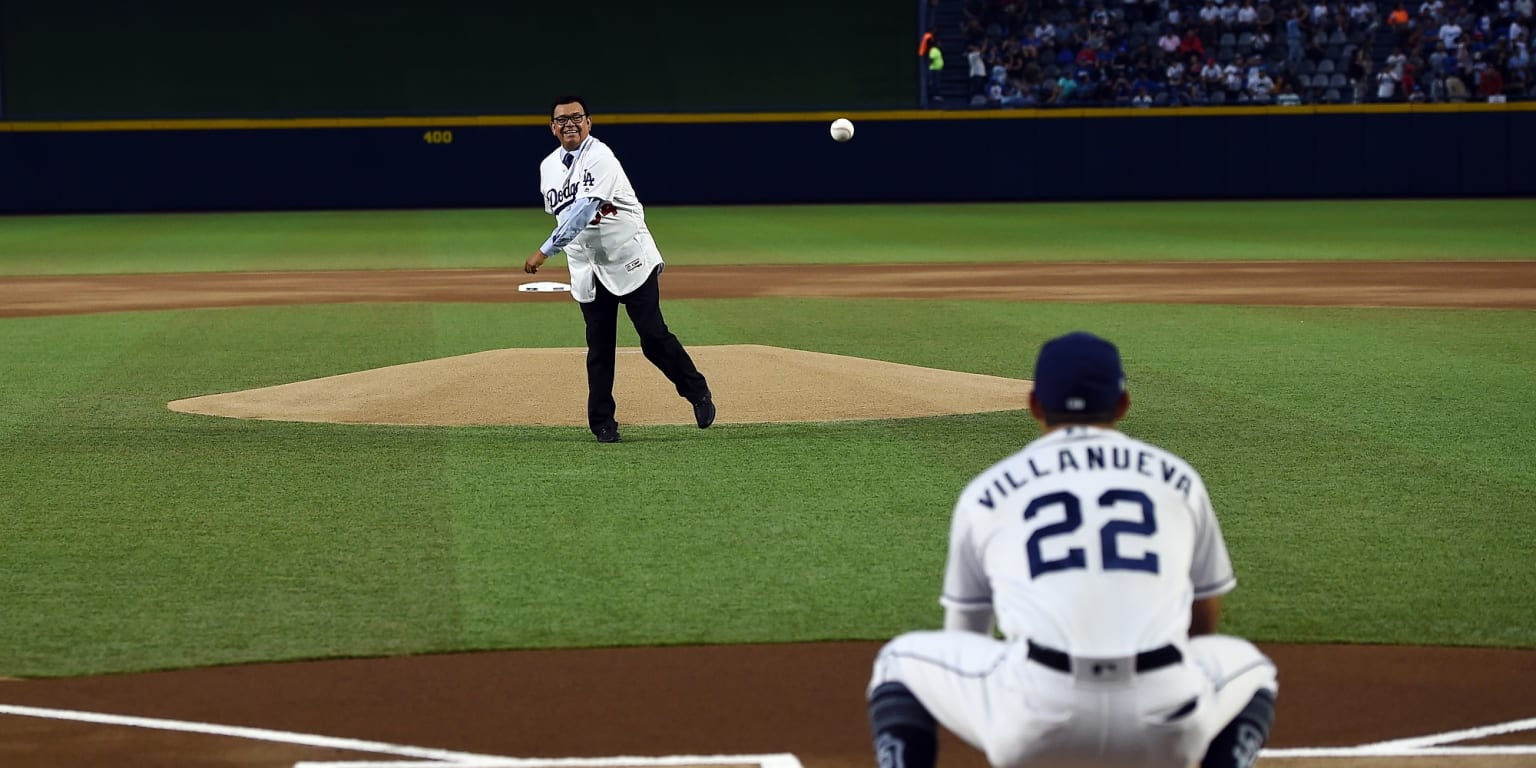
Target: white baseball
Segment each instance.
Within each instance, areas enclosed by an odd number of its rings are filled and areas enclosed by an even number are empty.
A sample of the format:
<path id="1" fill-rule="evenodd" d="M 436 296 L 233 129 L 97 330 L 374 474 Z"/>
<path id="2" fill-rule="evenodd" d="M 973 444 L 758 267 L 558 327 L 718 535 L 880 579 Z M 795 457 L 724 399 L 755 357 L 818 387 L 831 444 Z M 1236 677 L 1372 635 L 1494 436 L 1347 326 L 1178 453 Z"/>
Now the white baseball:
<path id="1" fill-rule="evenodd" d="M 841 142 L 845 142 L 852 138 L 854 134 L 854 126 L 852 122 L 845 118 L 838 118 L 831 123 L 830 130 L 831 137 L 836 141 Z"/>

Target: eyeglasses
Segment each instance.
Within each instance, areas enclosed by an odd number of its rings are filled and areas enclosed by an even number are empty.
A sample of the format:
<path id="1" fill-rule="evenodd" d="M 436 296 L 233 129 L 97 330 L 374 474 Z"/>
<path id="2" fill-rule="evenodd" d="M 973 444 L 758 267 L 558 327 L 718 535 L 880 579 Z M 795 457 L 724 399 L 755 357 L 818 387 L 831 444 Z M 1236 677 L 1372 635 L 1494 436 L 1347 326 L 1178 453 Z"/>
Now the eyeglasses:
<path id="1" fill-rule="evenodd" d="M 552 122 L 556 124 L 563 125 L 574 123 L 579 123 L 586 119 L 587 115 L 583 113 L 572 114 L 574 115 L 562 116 L 556 116 L 552 118 Z"/>

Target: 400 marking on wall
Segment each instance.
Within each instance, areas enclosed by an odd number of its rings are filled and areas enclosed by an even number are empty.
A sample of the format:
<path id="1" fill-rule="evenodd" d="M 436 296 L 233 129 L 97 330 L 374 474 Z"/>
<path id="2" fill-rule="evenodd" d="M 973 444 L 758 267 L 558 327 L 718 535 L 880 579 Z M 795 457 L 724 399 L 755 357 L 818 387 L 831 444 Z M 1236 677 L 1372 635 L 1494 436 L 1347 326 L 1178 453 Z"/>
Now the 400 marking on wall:
<path id="1" fill-rule="evenodd" d="M 423 140 L 429 144 L 452 144 L 454 136 L 452 130 L 429 130 L 423 133 Z"/>

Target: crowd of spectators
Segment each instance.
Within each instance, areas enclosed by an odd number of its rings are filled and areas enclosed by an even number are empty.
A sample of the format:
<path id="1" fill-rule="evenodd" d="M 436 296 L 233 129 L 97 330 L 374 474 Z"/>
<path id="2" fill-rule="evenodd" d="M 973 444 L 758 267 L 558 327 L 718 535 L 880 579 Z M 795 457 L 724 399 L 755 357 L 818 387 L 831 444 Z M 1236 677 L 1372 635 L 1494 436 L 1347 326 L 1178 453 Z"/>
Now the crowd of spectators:
<path id="1" fill-rule="evenodd" d="M 1420 0 L 1417 9 L 1389 0 L 1385 7 L 1372 0 L 965 0 L 958 38 L 964 40 L 970 104 L 985 107 L 1122 106 L 1481 101 L 1534 97 L 1530 43 L 1533 0 Z"/>

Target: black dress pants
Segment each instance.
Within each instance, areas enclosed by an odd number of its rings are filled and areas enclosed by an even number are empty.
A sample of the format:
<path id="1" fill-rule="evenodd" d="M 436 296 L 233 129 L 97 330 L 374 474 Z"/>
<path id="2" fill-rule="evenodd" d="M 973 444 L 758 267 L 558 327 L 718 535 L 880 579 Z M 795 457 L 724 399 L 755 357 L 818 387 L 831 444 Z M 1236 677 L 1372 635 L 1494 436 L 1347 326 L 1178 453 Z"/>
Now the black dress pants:
<path id="1" fill-rule="evenodd" d="M 679 396 L 695 403 L 709 392 L 705 377 L 700 373 L 684 347 L 666 325 L 659 304 L 659 275 L 662 269 L 659 265 L 639 288 L 623 296 L 614 295 L 596 279 L 596 298 L 591 302 L 579 304 L 584 317 L 587 348 L 588 404 L 589 427 L 595 433 L 602 427 L 617 427 L 614 417 L 616 406 L 613 396 L 618 306 L 623 304 L 639 336 L 643 355 L 673 383 Z"/>

